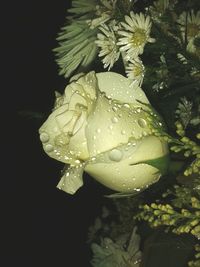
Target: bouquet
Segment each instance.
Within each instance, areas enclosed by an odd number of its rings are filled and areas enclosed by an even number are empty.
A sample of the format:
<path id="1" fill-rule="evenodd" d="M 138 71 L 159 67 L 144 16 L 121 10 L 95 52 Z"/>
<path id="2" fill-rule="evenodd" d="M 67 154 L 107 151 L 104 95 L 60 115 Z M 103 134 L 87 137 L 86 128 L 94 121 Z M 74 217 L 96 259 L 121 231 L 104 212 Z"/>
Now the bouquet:
<path id="1" fill-rule="evenodd" d="M 200 77 L 200 7 L 197 0 L 172 1 L 168 0 L 145 1 L 131 0 L 72 0 L 71 7 L 67 11 L 66 23 L 57 37 L 58 47 L 54 49 L 56 60 L 59 67 L 59 74 L 66 78 L 66 87 L 61 94 L 55 91 L 55 102 L 52 112 L 39 129 L 40 139 L 45 152 L 51 157 L 63 163 L 64 167 L 57 187 L 69 194 L 75 194 L 84 184 L 83 176 L 84 171 L 111 191 L 106 196 L 114 208 L 102 207 L 102 212 L 88 231 L 88 240 L 93 253 L 91 263 L 93 267 L 160 266 L 200 266 L 200 247 L 198 243 L 200 236 Z M 165 260 L 167 249 L 170 256 Z"/>

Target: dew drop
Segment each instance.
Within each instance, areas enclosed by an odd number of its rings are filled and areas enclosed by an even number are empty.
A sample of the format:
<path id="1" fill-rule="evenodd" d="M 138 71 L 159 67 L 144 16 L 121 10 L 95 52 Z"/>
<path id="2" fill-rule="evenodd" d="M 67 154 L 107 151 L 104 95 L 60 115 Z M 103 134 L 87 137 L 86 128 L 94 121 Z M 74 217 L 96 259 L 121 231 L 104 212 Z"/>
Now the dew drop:
<path id="1" fill-rule="evenodd" d="M 145 119 L 140 118 L 139 120 L 138 118 L 138 125 L 142 128 L 146 127 L 147 123 Z"/>
<path id="2" fill-rule="evenodd" d="M 49 135 L 46 133 L 44 132 L 40 134 L 40 139 L 42 143 L 45 143 L 49 141 Z"/>
<path id="3" fill-rule="evenodd" d="M 125 108 L 130 108 L 130 105 L 126 103 L 124 105 Z"/>
<path id="4" fill-rule="evenodd" d="M 116 106 L 113 106 L 112 109 L 115 113 L 118 109 Z"/>
<path id="5" fill-rule="evenodd" d="M 116 117 L 114 117 L 111 119 L 113 123 L 117 123 L 118 122 L 118 118 Z"/>
<path id="6" fill-rule="evenodd" d="M 101 129 L 99 128 L 95 131 L 98 133 L 102 132 L 101 131 Z"/>
<path id="7" fill-rule="evenodd" d="M 148 133 L 144 131 L 143 133 L 142 133 L 144 137 L 148 135 Z"/>
<path id="8" fill-rule="evenodd" d="M 109 152 L 109 156 L 110 160 L 118 162 L 122 159 L 123 155 L 122 151 L 121 151 L 117 149 L 114 149 Z"/>
<path id="9" fill-rule="evenodd" d="M 121 132 L 122 135 L 125 135 L 126 133 L 125 129 L 124 131 L 123 129 Z"/>
<path id="10" fill-rule="evenodd" d="M 47 144 L 46 146 L 45 144 L 44 150 L 47 152 L 51 152 L 55 149 L 54 148 L 51 144 Z"/>
<path id="11" fill-rule="evenodd" d="M 61 133 L 61 134 L 55 137 L 54 141 L 57 146 L 61 146 L 69 144 L 71 135 L 68 133 Z"/>
<path id="12" fill-rule="evenodd" d="M 141 190 L 140 188 L 135 188 L 134 190 L 138 192 L 142 191 Z"/>

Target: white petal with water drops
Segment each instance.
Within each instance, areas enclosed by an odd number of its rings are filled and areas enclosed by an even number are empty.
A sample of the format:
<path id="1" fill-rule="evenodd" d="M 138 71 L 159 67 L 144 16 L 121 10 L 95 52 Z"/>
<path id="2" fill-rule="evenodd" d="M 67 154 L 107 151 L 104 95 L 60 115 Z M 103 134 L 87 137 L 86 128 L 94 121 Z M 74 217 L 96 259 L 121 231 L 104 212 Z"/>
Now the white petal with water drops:
<path id="1" fill-rule="evenodd" d="M 75 166 L 77 167 L 71 167 L 64 172 L 64 174 L 61 179 L 57 186 L 57 188 L 61 190 L 67 192 L 65 193 L 74 194 L 82 185 L 83 187 L 83 179 L 82 177 L 84 169 L 85 168 L 81 167 Z"/>

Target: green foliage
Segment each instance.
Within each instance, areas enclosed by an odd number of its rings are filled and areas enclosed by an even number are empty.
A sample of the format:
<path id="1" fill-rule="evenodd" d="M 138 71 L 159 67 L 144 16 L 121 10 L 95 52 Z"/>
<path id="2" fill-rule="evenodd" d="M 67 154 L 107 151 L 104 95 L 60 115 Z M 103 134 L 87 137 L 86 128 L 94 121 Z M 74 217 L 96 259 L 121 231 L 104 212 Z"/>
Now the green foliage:
<path id="1" fill-rule="evenodd" d="M 66 26 L 62 27 L 60 32 L 57 38 L 58 43 L 58 47 L 53 50 L 56 54 L 56 60 L 60 69 L 59 74 L 64 76 L 66 78 L 73 74 L 75 70 L 86 70 L 88 66 L 92 63 L 97 54 L 97 47 L 94 42 L 96 39 L 96 29 L 91 29 L 86 21 L 93 17 L 93 15 L 97 1 L 93 0 L 88 1 L 74 0 L 72 3 L 72 8 L 67 11 L 73 14 L 71 16 L 67 16 Z"/>
<path id="2" fill-rule="evenodd" d="M 195 260 L 193 260 L 188 263 L 189 267 L 199 267 L 200 265 L 200 246 L 198 243 L 195 247 L 196 254 L 195 255 Z"/>
<path id="3" fill-rule="evenodd" d="M 192 196 L 190 192 L 183 187 L 179 186 L 175 186 L 175 192 L 167 191 L 167 194 L 164 194 L 165 197 L 171 193 L 176 197 L 169 201 L 172 204 L 165 204 L 158 201 L 154 203 L 142 205 L 140 207 L 141 211 L 134 217 L 140 220 L 144 220 L 149 222 L 152 227 L 165 226 L 167 231 L 171 229 L 173 233 L 179 234 L 186 233 L 190 233 L 199 239 L 200 235 L 200 200 L 196 197 Z"/>
<path id="4" fill-rule="evenodd" d="M 134 228 L 130 237 L 126 235 L 121 236 L 115 241 L 113 241 L 109 238 L 103 238 L 101 241 L 100 245 L 95 243 L 92 244 L 93 258 L 91 262 L 93 267 L 139 267 L 140 262 L 141 258 L 141 252 L 139 251 L 140 239 L 139 235 L 137 234 L 136 233 L 137 228 Z"/>

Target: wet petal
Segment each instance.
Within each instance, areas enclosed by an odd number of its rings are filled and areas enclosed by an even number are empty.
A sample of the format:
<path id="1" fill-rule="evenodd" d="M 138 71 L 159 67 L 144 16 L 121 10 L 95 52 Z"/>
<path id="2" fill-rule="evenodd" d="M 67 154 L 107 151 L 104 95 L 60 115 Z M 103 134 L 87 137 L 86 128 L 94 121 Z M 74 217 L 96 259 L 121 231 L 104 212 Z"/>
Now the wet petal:
<path id="1" fill-rule="evenodd" d="M 83 186 L 83 179 L 82 177 L 84 168 L 79 166 L 75 166 L 77 167 L 71 167 L 64 172 L 64 174 L 61 179 L 57 186 L 57 188 L 66 192 L 67 193 L 71 194 L 75 194 L 78 189 Z"/>
<path id="2" fill-rule="evenodd" d="M 149 103 L 149 102 L 145 94 L 141 88 L 137 85 L 133 86 L 131 86 L 131 81 L 125 77 L 120 74 L 112 72 L 104 72 L 100 73 L 96 74 L 98 80 L 98 84 L 100 91 L 105 92 L 108 97 L 118 100 L 125 103 L 133 103 L 137 105 L 138 105 L 137 99 L 138 100 L 144 103 Z"/>

